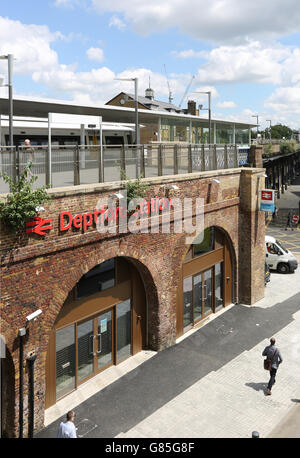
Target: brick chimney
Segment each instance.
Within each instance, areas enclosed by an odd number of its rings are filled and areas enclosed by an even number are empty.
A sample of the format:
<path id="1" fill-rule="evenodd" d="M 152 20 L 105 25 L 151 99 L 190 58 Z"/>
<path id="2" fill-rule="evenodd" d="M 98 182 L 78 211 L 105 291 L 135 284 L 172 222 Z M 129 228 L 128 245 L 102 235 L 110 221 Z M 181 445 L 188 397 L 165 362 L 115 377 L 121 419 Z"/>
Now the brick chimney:
<path id="1" fill-rule="evenodd" d="M 188 103 L 187 109 L 187 113 L 192 115 L 196 115 L 196 102 L 192 100 L 189 100 Z"/>

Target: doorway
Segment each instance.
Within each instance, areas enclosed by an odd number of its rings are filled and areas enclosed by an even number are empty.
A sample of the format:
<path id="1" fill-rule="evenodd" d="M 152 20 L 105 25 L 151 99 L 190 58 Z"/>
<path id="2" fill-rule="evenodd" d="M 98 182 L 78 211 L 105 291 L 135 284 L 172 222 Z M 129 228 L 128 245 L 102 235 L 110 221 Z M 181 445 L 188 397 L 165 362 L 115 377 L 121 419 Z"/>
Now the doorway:
<path id="1" fill-rule="evenodd" d="M 93 317 L 56 330 L 55 340 L 56 352 L 56 401 L 75 389 L 81 384 L 113 364 L 117 364 L 121 362 L 132 354 L 131 311 L 131 301 L 128 299 L 105 311 L 98 315 Z"/>
<path id="2" fill-rule="evenodd" d="M 131 263 L 122 258 L 115 258 L 97 266 L 83 276 L 70 293 L 57 318 L 51 333 L 48 348 L 46 366 L 46 408 L 76 389 L 83 383 L 113 365 L 117 365 L 129 357 L 146 348 L 146 332 L 147 314 L 145 289 L 139 272 Z"/>
<path id="3" fill-rule="evenodd" d="M 213 313 L 223 306 L 222 275 L 222 262 L 213 267 L 204 271 L 183 279 L 183 326 L 185 332 L 197 322 L 211 313 Z"/>
<path id="4" fill-rule="evenodd" d="M 204 230 L 203 238 L 201 243 L 192 244 L 185 257 L 182 265 L 181 278 L 177 295 L 177 338 L 181 335 L 210 314 L 216 312 L 227 305 L 231 304 L 233 300 L 232 296 L 233 272 L 229 240 L 219 228 L 214 227 L 210 227 Z"/>

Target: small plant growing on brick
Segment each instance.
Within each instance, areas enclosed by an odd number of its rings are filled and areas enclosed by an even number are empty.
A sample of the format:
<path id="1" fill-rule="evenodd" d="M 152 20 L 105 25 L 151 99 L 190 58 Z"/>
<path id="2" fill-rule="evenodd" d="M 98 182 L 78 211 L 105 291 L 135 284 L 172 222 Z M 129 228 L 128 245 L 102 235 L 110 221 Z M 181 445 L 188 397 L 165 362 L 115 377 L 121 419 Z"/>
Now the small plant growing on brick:
<path id="1" fill-rule="evenodd" d="M 33 190 L 33 183 L 37 180 L 37 176 L 32 175 L 31 170 L 32 164 L 30 161 L 25 167 L 23 172 L 20 176 L 16 183 L 5 173 L 1 173 L 0 176 L 5 182 L 9 184 L 11 192 L 7 196 L 5 200 L 0 201 L 0 219 L 3 224 L 7 226 L 9 230 L 18 235 L 24 230 L 26 222 L 38 214 L 37 208 L 47 201 L 50 198 L 46 191 L 47 186 L 43 186 L 37 189 Z"/>
<path id="2" fill-rule="evenodd" d="M 150 186 L 146 184 L 141 182 L 141 180 L 143 177 L 142 175 L 138 177 L 138 178 L 134 180 L 130 180 L 129 178 L 124 171 L 121 171 L 121 178 L 122 180 L 126 180 L 125 185 L 124 187 L 127 193 L 127 206 L 132 200 L 144 198 L 146 193 Z M 130 215 L 136 211 L 134 210 L 129 210 L 127 215 Z"/>

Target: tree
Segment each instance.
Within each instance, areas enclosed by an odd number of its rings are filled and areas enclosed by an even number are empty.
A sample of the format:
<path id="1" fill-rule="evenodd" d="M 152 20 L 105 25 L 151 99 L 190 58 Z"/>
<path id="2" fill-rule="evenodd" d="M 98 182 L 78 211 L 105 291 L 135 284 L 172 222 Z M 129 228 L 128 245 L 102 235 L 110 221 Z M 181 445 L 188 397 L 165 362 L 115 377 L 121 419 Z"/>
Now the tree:
<path id="1" fill-rule="evenodd" d="M 278 125 L 271 126 L 271 135 L 272 139 L 283 139 L 283 138 L 287 139 L 291 139 L 293 131 L 287 126 L 280 124 L 276 124 Z"/>

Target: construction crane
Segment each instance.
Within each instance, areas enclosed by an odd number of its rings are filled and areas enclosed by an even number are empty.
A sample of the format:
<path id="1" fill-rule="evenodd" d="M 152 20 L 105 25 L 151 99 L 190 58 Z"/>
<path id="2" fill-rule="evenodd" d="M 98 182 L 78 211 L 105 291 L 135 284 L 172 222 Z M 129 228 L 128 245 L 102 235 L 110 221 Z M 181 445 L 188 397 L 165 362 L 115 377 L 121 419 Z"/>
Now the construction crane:
<path id="1" fill-rule="evenodd" d="M 172 93 L 171 91 L 169 82 L 166 69 L 166 65 L 164 63 L 164 68 L 166 76 L 168 86 L 169 94 L 169 102 L 171 105 L 173 98 Z"/>
<path id="2" fill-rule="evenodd" d="M 196 77 L 193 75 L 188 85 L 182 98 L 179 105 L 179 108 L 181 108 L 181 106 L 189 90 L 193 80 Z"/>

